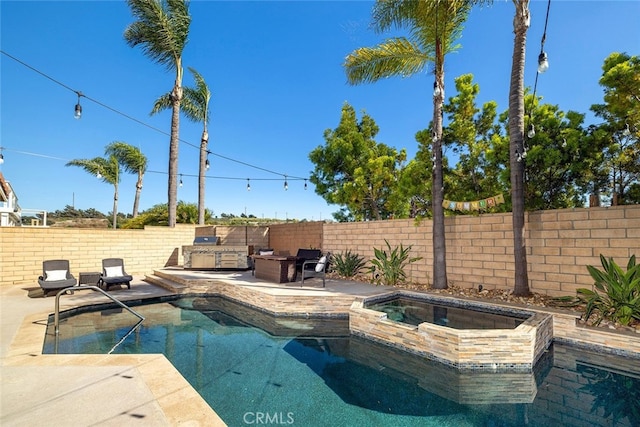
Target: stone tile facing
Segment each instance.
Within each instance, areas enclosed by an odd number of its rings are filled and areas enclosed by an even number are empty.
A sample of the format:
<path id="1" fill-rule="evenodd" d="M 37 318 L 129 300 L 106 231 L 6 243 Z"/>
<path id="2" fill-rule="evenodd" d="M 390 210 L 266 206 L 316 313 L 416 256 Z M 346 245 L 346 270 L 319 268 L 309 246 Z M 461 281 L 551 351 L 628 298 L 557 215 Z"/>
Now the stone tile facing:
<path id="1" fill-rule="evenodd" d="M 494 313 L 498 310 L 503 314 L 528 315 L 527 319 L 514 329 L 457 329 L 426 322 L 413 326 L 388 319 L 387 314 L 367 308 L 374 302 L 400 297 L 411 298 L 440 305 L 451 305 L 454 299 L 429 296 L 412 292 L 400 291 L 383 296 L 359 298 L 352 304 L 349 314 L 351 333 L 431 358 L 460 369 L 485 370 L 518 370 L 531 371 L 535 363 L 551 343 L 553 336 L 553 323 L 551 314 L 530 312 L 523 310 L 492 307 L 487 304 L 467 301 L 454 303 L 459 307 Z"/>

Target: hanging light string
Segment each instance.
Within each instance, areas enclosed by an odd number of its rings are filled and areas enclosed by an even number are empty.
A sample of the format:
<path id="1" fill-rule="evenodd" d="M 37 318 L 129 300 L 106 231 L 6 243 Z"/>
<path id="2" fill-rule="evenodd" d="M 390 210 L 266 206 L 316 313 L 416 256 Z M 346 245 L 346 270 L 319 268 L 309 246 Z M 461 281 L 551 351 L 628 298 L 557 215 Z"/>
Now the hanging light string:
<path id="1" fill-rule="evenodd" d="M 523 150 L 522 155 L 516 153 L 518 157 L 518 161 L 520 161 L 526 157 L 527 153 L 526 140 L 527 136 L 530 139 L 535 136 L 535 127 L 532 122 L 532 113 L 536 97 L 538 80 L 539 75 L 548 69 L 548 61 L 546 53 L 544 51 L 544 46 L 546 39 L 546 35 L 548 23 L 550 6 L 551 0 L 548 0 L 545 22 L 543 33 L 541 40 L 541 50 L 538 59 L 538 65 L 534 83 L 534 87 L 531 105 L 528 113 L 530 128 L 525 134 L 525 138 L 523 140 Z"/>
<path id="2" fill-rule="evenodd" d="M 76 112 L 80 102 L 80 97 L 84 98 L 112 112 L 166 136 L 170 136 L 170 133 L 148 124 L 86 95 L 81 92 L 74 89 L 50 76 L 2 50 L 0 52 L 15 61 L 46 78 L 58 85 L 74 93 L 78 96 L 78 104 L 76 104 Z M 258 170 L 283 177 L 286 182 L 287 177 L 294 180 L 306 180 L 307 178 L 288 175 L 242 161 L 238 160 L 207 150 L 207 153 L 225 160 L 246 166 Z M 179 139 L 179 141 L 196 149 L 201 150 L 200 146 L 187 141 L 183 139 Z M 80 106 L 80 112 L 83 110 Z"/>

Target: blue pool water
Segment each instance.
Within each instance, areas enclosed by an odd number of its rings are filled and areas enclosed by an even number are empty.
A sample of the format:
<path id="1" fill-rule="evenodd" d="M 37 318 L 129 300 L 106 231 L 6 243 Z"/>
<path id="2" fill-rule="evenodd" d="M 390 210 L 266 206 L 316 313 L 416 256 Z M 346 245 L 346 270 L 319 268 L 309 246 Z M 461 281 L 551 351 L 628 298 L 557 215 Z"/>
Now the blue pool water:
<path id="1" fill-rule="evenodd" d="M 360 338 L 349 336 L 348 320 L 334 318 L 312 319 L 275 317 L 219 297 L 189 297 L 136 306 L 135 310 L 147 318 L 136 328 L 137 318 L 118 308 L 106 308 L 96 311 L 77 310 L 62 321 L 58 340 L 49 325 L 43 349 L 44 353 L 163 353 L 229 426 L 261 425 L 268 424 L 305 426 L 640 426 L 640 361 L 595 353 L 556 343 L 537 364 L 533 373 L 472 371 L 460 372 L 441 364 Z"/>

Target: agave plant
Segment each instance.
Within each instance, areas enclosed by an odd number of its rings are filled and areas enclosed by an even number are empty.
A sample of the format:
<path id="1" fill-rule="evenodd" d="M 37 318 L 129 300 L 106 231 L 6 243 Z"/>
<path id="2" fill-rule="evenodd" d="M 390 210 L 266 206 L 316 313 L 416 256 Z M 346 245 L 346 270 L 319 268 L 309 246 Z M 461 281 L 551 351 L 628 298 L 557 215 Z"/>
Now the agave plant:
<path id="1" fill-rule="evenodd" d="M 607 259 L 602 255 L 599 256 L 604 270 L 600 270 L 591 265 L 586 267 L 595 281 L 593 289 L 581 288 L 577 290 L 578 298 L 587 305 L 583 317 L 586 321 L 594 314 L 594 324 L 597 325 L 605 319 L 627 326 L 633 319 L 640 320 L 640 264 L 636 265 L 635 255 L 631 256 L 627 264 L 626 273 L 611 258 Z"/>
<path id="2" fill-rule="evenodd" d="M 349 278 L 354 276 L 359 273 L 366 263 L 363 257 L 348 250 L 345 252 L 334 254 L 332 258 L 333 266 L 333 270 L 340 276 Z"/>
<path id="3" fill-rule="evenodd" d="M 404 269 L 407 264 L 415 262 L 423 258 L 417 257 L 410 258 L 409 253 L 413 246 L 403 247 L 402 243 L 399 247 L 392 249 L 389 243 L 385 238 L 388 252 L 381 249 L 374 248 L 374 252 L 375 258 L 370 261 L 372 265 L 369 269 L 373 275 L 373 279 L 376 284 L 381 284 L 389 286 L 394 286 L 406 282 L 406 273 Z"/>

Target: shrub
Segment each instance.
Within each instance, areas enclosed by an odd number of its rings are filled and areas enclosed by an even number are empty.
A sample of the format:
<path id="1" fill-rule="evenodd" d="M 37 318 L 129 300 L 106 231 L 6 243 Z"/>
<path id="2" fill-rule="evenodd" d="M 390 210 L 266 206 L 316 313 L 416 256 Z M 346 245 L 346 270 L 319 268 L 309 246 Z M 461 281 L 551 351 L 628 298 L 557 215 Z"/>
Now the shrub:
<path id="1" fill-rule="evenodd" d="M 332 258 L 332 266 L 334 271 L 340 276 L 349 278 L 355 276 L 364 267 L 366 263 L 363 257 L 348 250 L 343 253 L 334 254 Z"/>
<path id="2" fill-rule="evenodd" d="M 577 290 L 579 301 L 587 305 L 583 317 L 587 321 L 593 314 L 594 318 L 594 324 L 597 325 L 604 319 L 616 322 L 626 326 L 634 319 L 640 320 L 640 264 L 636 265 L 635 255 L 631 256 L 627 264 L 627 269 L 625 273 L 611 258 L 607 260 L 604 256 L 600 255 L 603 271 L 591 266 L 587 266 L 588 271 L 595 280 L 594 289 L 581 288 Z"/>
<path id="3" fill-rule="evenodd" d="M 389 286 L 394 286 L 406 282 L 406 273 L 404 269 L 406 265 L 422 259 L 422 257 L 416 257 L 410 258 L 409 255 L 412 246 L 404 247 L 402 244 L 392 250 L 388 241 L 385 239 L 388 251 L 374 248 L 375 258 L 370 261 L 372 265 L 369 269 L 373 275 L 373 280 L 377 285 L 381 284 Z"/>

